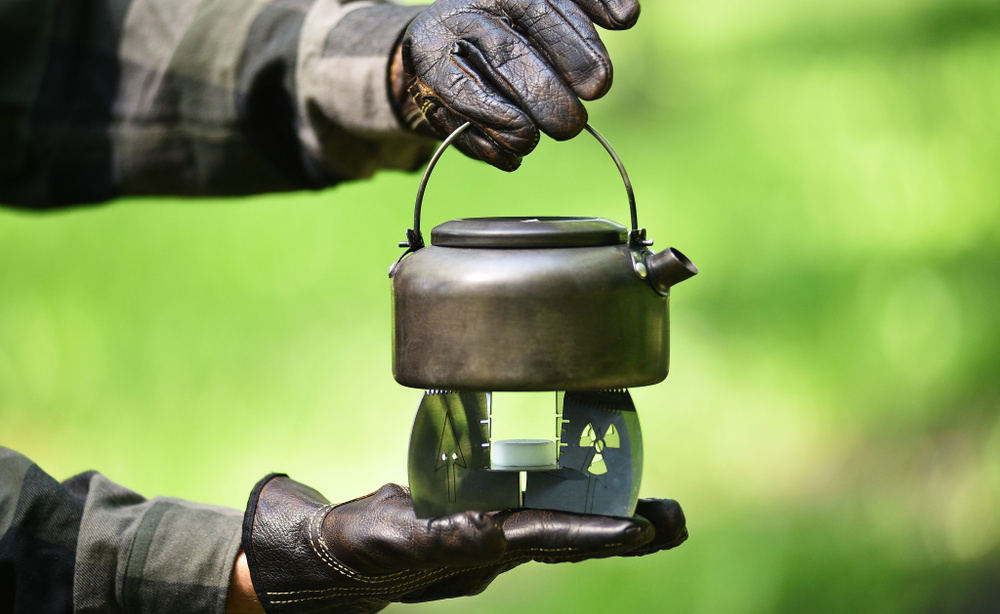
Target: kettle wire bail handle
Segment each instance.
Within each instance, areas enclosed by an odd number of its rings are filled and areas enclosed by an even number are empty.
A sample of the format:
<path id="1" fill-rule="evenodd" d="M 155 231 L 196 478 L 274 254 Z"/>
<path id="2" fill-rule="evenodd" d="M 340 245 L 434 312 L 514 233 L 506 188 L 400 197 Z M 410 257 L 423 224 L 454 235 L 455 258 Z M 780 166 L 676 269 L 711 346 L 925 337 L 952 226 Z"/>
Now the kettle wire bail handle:
<path id="1" fill-rule="evenodd" d="M 421 248 L 425 245 L 421 232 L 420 227 L 422 203 L 429 178 L 436 164 L 450 144 L 471 125 L 471 122 L 465 122 L 453 131 L 441 144 L 435 152 L 426 167 L 417 192 L 414 213 L 413 228 L 407 231 L 407 246 L 411 252 Z"/>
<path id="2" fill-rule="evenodd" d="M 601 144 L 611 157 L 619 171 L 625 187 L 630 209 L 630 215 L 631 229 L 629 233 L 629 242 L 632 247 L 653 245 L 651 241 L 646 240 L 646 232 L 644 228 L 640 228 L 638 222 L 636 201 L 632 185 L 623 163 L 616 152 L 607 140 L 594 128 L 590 124 L 586 124 L 585 129 Z"/>
<path id="3" fill-rule="evenodd" d="M 466 121 L 453 131 L 441 144 L 435 152 L 428 163 L 418 188 L 415 205 L 413 227 L 407 231 L 407 242 L 400 247 L 407 247 L 409 252 L 421 249 L 425 244 L 420 230 L 421 212 L 424 195 L 431 173 L 444 152 L 454 140 L 472 124 Z M 622 161 L 608 141 L 595 129 L 588 123 L 585 128 L 604 148 L 611 157 L 619 171 L 625 187 L 629 203 L 631 228 L 629 235 L 629 242 L 631 246 L 652 245 L 646 238 L 645 229 L 640 229 L 638 223 L 636 202 L 632 185 Z"/>

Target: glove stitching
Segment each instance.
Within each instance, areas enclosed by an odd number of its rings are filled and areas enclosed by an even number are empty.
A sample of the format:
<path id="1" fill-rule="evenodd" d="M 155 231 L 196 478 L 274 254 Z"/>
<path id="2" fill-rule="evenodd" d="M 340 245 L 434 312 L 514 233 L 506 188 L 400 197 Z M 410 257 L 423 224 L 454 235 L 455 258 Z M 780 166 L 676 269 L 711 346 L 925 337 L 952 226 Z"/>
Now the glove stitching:
<path id="1" fill-rule="evenodd" d="M 329 566 L 343 575 L 359 581 L 364 581 L 362 575 L 340 562 L 330 551 L 326 543 L 318 526 L 330 511 L 337 507 L 333 505 L 326 505 L 317 509 L 313 514 L 308 523 L 308 531 L 309 543 L 315 554 L 324 562 Z M 317 545 L 317 535 L 319 538 L 319 543 L 323 549 L 322 551 Z"/>
<path id="2" fill-rule="evenodd" d="M 472 569 L 479 569 L 491 566 L 490 564 L 468 568 L 450 569 L 446 568 L 434 570 L 411 572 L 412 576 L 402 583 L 388 587 L 332 587 L 320 589 L 303 589 L 291 591 L 269 591 L 267 595 L 286 596 L 316 594 L 315 598 L 321 598 L 326 595 L 340 593 L 355 593 L 377 595 L 388 594 L 420 584 L 427 580 L 437 581 L 463 572 Z"/>
<path id="3" fill-rule="evenodd" d="M 407 89 L 408 93 L 411 97 L 418 108 L 419 108 L 422 114 L 432 102 L 431 98 L 433 91 L 422 82 L 423 81 L 416 77 Z"/>
<path id="4" fill-rule="evenodd" d="M 434 106 L 441 104 L 434 95 L 432 90 L 418 78 L 414 78 L 413 82 L 408 88 L 408 92 L 417 108 L 411 112 L 414 116 L 411 122 L 412 127 L 418 126 L 421 122 L 430 124 L 429 116 Z"/>
<path id="5" fill-rule="evenodd" d="M 386 596 L 396 593 L 404 593 L 412 589 L 450 578 L 468 572 L 492 567 L 500 564 L 504 565 L 531 561 L 535 555 L 578 552 L 579 548 L 566 547 L 562 548 L 534 548 L 519 552 L 517 556 L 478 566 L 449 570 L 437 570 L 415 573 L 408 581 L 391 587 L 335 587 L 320 589 L 278 592 L 268 592 L 268 595 L 293 597 L 299 595 L 314 594 L 294 599 L 271 599 L 274 604 L 288 604 L 329 599 L 345 594 L 376 596 Z M 592 557 L 592 553 L 584 552 L 578 555 L 561 559 L 570 562 L 577 560 L 586 560 Z M 617 547 L 622 543 L 607 544 L 606 549 Z M 374 578 L 361 581 L 378 581 Z"/>
<path id="6" fill-rule="evenodd" d="M 320 527 L 327 514 L 338 506 L 332 505 L 326 505 L 315 512 L 308 525 L 310 544 L 315 554 L 329 566 L 340 573 L 356 581 L 369 584 L 379 584 L 401 579 L 418 578 L 423 574 L 434 572 L 404 570 L 388 574 L 382 574 L 375 576 L 368 576 L 354 570 L 336 558 L 325 539 Z M 290 591 L 294 593 L 298 591 Z"/>
<path id="7" fill-rule="evenodd" d="M 404 121 L 410 130 L 415 130 L 422 124 L 427 122 L 427 120 L 420 109 L 415 107 L 409 111 L 407 115 L 404 117 Z"/>
<path id="8" fill-rule="evenodd" d="M 378 587 L 333 587 L 322 589 L 305 589 L 293 591 L 269 592 L 267 595 L 288 596 L 313 593 L 317 595 L 312 599 L 317 599 L 329 594 L 348 592 L 374 594 L 388 594 L 396 590 L 410 588 L 428 579 L 441 580 L 469 571 L 473 571 L 491 567 L 500 564 L 505 564 L 519 560 L 524 561 L 531 560 L 532 556 L 539 554 L 553 554 L 577 552 L 580 548 L 570 547 L 562 548 L 535 548 L 521 551 L 515 556 L 486 564 L 449 570 L 445 569 L 413 572 L 401 572 L 392 575 L 411 573 L 412 577 L 405 582 L 393 587 L 391 591 Z M 386 578 L 390 576 L 377 576 L 369 578 L 360 578 L 364 582 L 379 582 L 379 578 Z M 609 544 L 607 548 L 613 548 L 622 544 Z M 585 553 L 583 557 L 589 557 L 591 553 Z"/>
<path id="9" fill-rule="evenodd" d="M 320 526 L 328 513 L 340 505 L 326 505 L 315 511 L 308 525 L 310 544 L 313 550 L 326 564 L 342 574 L 358 582 L 375 584 L 392 581 L 397 578 L 422 573 L 420 572 L 412 572 L 405 570 L 395 573 L 376 576 L 366 576 L 344 564 L 336 558 L 325 539 Z"/>
<path id="10" fill-rule="evenodd" d="M 271 603 L 284 605 L 312 601 L 328 601 L 342 595 L 365 596 L 369 598 L 403 594 L 419 587 L 424 587 L 467 572 L 489 568 L 499 564 L 506 565 L 528 561 L 539 555 L 560 555 L 561 560 L 580 560 L 592 557 L 592 553 L 572 554 L 579 552 L 579 548 L 572 547 L 554 548 L 534 548 L 518 552 L 515 556 L 479 566 L 454 569 L 443 569 L 423 571 L 403 571 L 376 576 L 366 576 L 339 561 L 333 553 L 321 530 L 323 522 L 328 514 L 338 506 L 330 504 L 319 507 L 307 522 L 308 541 L 315 554 L 328 566 L 343 576 L 369 586 L 351 587 L 332 587 L 324 589 L 305 589 L 293 591 L 266 591 Z M 610 550 L 621 546 L 621 542 L 605 545 L 604 550 Z M 389 587 L 385 584 L 399 580 Z"/>
<path id="11" fill-rule="evenodd" d="M 342 594 L 365 595 L 375 597 L 403 593 L 415 588 L 429 585 L 462 573 L 471 569 L 478 569 L 491 566 L 485 565 L 479 567 L 450 570 L 437 570 L 425 572 L 419 572 L 416 577 L 406 582 L 388 587 L 333 587 L 325 589 L 306 589 L 297 591 L 267 592 L 268 596 L 280 596 L 293 597 L 299 595 L 314 594 L 307 596 L 302 596 L 296 599 L 270 599 L 273 604 L 285 604 L 330 599 Z"/>

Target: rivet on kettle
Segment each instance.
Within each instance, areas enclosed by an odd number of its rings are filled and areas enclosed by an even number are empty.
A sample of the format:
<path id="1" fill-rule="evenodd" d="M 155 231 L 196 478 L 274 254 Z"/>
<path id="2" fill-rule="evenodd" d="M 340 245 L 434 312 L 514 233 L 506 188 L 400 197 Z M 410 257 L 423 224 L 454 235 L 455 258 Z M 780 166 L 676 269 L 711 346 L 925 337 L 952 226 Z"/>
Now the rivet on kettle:
<path id="1" fill-rule="evenodd" d="M 647 278 L 648 273 L 646 265 L 643 262 L 639 261 L 634 263 L 634 269 L 639 278 L 643 279 Z"/>

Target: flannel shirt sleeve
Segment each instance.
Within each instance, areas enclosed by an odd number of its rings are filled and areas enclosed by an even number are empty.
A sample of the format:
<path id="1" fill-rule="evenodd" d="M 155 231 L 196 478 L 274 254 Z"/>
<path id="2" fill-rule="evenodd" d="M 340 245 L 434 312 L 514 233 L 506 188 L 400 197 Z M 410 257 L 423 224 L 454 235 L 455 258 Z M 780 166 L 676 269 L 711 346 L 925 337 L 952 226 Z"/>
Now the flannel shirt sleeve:
<path id="1" fill-rule="evenodd" d="M 403 128 L 390 102 L 389 69 L 392 53 L 406 26 L 423 8 L 396 5 L 387 0 L 0 0 L 0 203 L 27 208 L 44 208 L 103 201 L 123 195 L 227 196 L 300 189 L 317 189 L 342 181 L 368 177 L 382 168 L 414 169 L 426 159 L 434 143 Z"/>
<path id="2" fill-rule="evenodd" d="M 28 459 L 12 450 L 0 448 L 0 568 L 11 581 L 0 581 L 0 610 L 15 612 L 60 612 L 116 614 L 147 614 L 182 612 L 193 614 L 224 613 L 232 569 L 240 547 L 242 511 L 167 498 L 146 499 L 94 472 L 83 473 L 59 484 Z"/>

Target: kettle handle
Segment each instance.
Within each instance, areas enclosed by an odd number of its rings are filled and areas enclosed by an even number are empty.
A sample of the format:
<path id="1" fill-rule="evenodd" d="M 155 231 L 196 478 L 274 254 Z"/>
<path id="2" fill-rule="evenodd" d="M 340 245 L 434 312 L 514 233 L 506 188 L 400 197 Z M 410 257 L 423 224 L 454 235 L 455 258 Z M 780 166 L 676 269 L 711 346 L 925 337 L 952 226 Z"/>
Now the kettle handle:
<path id="1" fill-rule="evenodd" d="M 418 189 L 415 203 L 413 229 L 407 230 L 407 241 L 399 245 L 408 251 L 414 251 L 421 248 L 425 245 L 420 229 L 421 213 L 424 194 L 431 174 L 436 164 L 447 148 L 462 132 L 470 126 L 470 122 L 466 122 L 453 131 L 441 144 L 435 152 L 428 163 Z M 594 136 L 610 155 L 620 173 L 624 183 L 630 207 L 631 221 L 631 229 L 629 233 L 629 244 L 634 247 L 651 245 L 652 241 L 647 241 L 645 229 L 640 229 L 638 225 L 636 204 L 633 189 L 627 173 L 621 160 L 608 141 L 595 129 L 588 124 L 584 127 L 590 134 Z"/>

